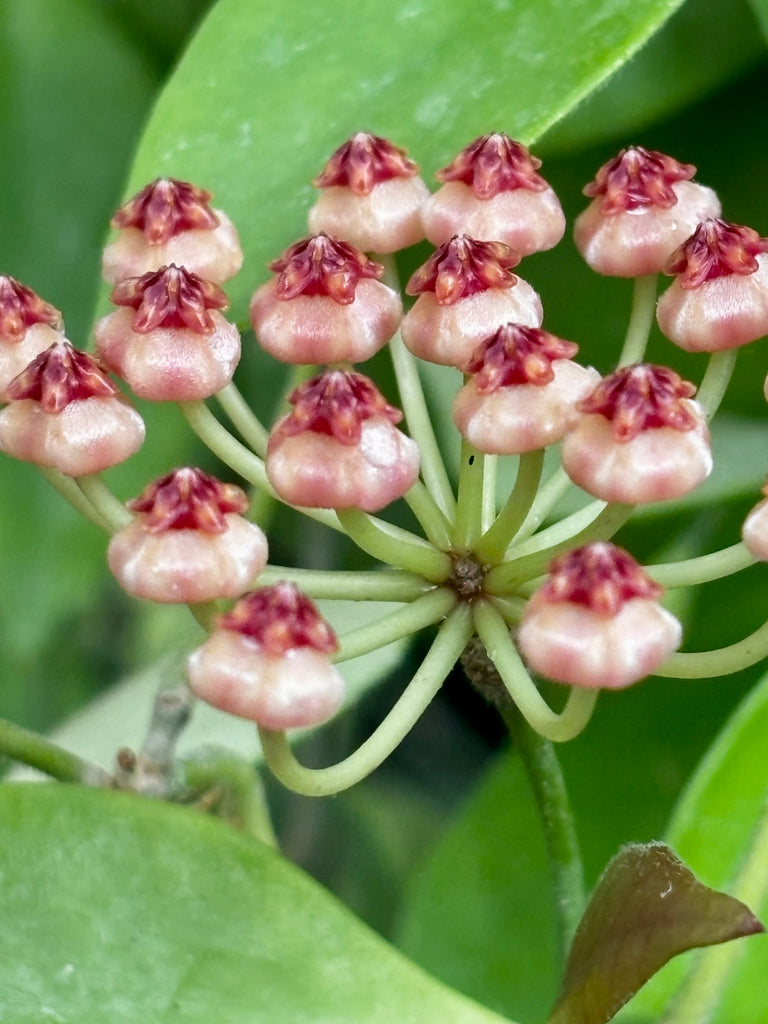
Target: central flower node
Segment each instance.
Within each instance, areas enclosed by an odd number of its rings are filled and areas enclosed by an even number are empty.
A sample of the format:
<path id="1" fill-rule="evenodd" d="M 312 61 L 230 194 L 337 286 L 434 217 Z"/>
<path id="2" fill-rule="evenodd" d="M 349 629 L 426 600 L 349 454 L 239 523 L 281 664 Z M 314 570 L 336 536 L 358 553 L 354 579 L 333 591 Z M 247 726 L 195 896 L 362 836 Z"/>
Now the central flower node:
<path id="1" fill-rule="evenodd" d="M 445 583 L 454 589 L 461 599 L 470 602 L 480 596 L 483 592 L 485 577 L 488 567 L 477 562 L 471 554 L 463 553 L 452 553 L 453 568 Z"/>

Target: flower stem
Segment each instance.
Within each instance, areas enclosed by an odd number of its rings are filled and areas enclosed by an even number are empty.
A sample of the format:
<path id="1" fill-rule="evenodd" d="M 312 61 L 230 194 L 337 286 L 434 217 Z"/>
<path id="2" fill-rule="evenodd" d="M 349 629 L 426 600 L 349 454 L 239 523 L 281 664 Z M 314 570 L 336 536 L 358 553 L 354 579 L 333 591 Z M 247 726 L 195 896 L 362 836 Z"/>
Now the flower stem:
<path id="1" fill-rule="evenodd" d="M 574 486 L 564 469 L 560 466 L 546 481 L 540 488 L 534 500 L 529 513 L 516 536 L 516 540 L 519 542 L 532 536 L 554 508 L 569 488 Z"/>
<path id="2" fill-rule="evenodd" d="M 338 663 L 358 657 L 411 635 L 445 617 L 455 605 L 457 599 L 455 592 L 448 588 L 437 588 L 376 621 L 358 628 L 340 636 L 340 649 L 333 660 Z"/>
<path id="3" fill-rule="evenodd" d="M 185 802 L 196 799 L 210 808 L 211 793 L 216 800 L 211 808 L 212 812 L 272 848 L 277 849 L 278 845 L 261 779 L 251 763 L 242 761 L 224 752 L 218 756 L 206 754 L 205 759 L 189 758 L 180 765 Z"/>
<path id="4" fill-rule="evenodd" d="M 112 776 L 100 766 L 86 761 L 53 743 L 39 734 L 21 727 L 4 719 L 0 719 L 0 755 L 30 766 L 62 782 L 73 782 L 91 786 L 111 787 L 113 783 Z"/>
<path id="5" fill-rule="evenodd" d="M 448 518 L 452 517 L 455 505 L 453 493 L 439 446 L 434 433 L 419 374 L 417 361 L 405 346 L 399 330 L 389 343 L 389 351 L 397 381 L 402 406 L 411 436 L 418 444 L 421 454 L 421 471 L 427 488 L 441 510 Z M 388 254 L 375 254 L 374 259 L 385 267 L 383 281 L 398 292 L 401 288 L 395 256 Z"/>
<path id="6" fill-rule="evenodd" d="M 259 585 L 269 585 L 282 581 L 293 582 L 310 597 L 317 599 L 394 602 L 412 601 L 432 588 L 420 575 L 396 570 L 364 571 L 316 570 L 280 566 L 269 564 L 259 576 Z"/>
<path id="7" fill-rule="evenodd" d="M 283 732 L 260 729 L 262 746 L 268 766 L 281 782 L 293 791 L 309 796 L 328 796 L 349 788 L 370 774 L 390 755 L 416 723 L 439 690 L 445 678 L 457 660 L 472 633 L 471 615 L 466 604 L 459 604 L 451 613 L 440 628 L 429 652 L 399 700 L 378 728 L 352 755 L 335 765 L 319 769 L 307 768 L 297 761 Z"/>
<path id="8" fill-rule="evenodd" d="M 768 656 L 768 621 L 751 634 L 740 641 L 723 648 L 701 652 L 672 654 L 654 674 L 658 676 L 673 678 L 707 678 L 730 674 L 751 666 Z"/>
<path id="9" fill-rule="evenodd" d="M 404 499 L 417 519 L 430 543 L 441 550 L 447 550 L 451 547 L 450 528 L 448 521 L 431 495 L 422 482 L 418 480 L 404 495 Z"/>
<path id="10" fill-rule="evenodd" d="M 682 561 L 645 566 L 650 577 L 667 588 L 698 585 L 734 574 L 756 563 L 757 559 L 748 551 L 742 541 L 716 552 Z"/>
<path id="11" fill-rule="evenodd" d="M 421 474 L 428 490 L 443 513 L 450 519 L 454 514 L 455 500 L 439 446 L 437 442 L 419 376 L 416 360 L 405 346 L 398 331 L 388 345 L 397 381 L 402 405 L 410 435 L 418 444 L 421 455 Z"/>
<path id="12" fill-rule="evenodd" d="M 472 550 L 482 531 L 485 456 L 466 440 L 462 439 L 461 447 L 458 497 L 454 524 L 453 539 L 455 548 L 463 552 Z"/>
<path id="13" fill-rule="evenodd" d="M 517 651 L 507 626 L 498 610 L 489 601 L 479 601 L 474 605 L 473 614 L 476 630 L 485 647 L 487 652 L 516 707 L 531 727 L 543 737 L 554 742 L 563 742 L 574 738 L 584 729 L 592 714 L 597 698 L 597 691 L 574 687 L 570 691 L 567 702 L 562 712 L 556 713 L 547 705 L 528 673 Z"/>
<path id="14" fill-rule="evenodd" d="M 101 529 L 108 533 L 112 532 L 109 523 L 91 503 L 73 478 L 66 476 L 59 471 L 50 467 L 38 466 L 40 473 L 48 482 L 63 497 L 80 513 Z"/>
<path id="15" fill-rule="evenodd" d="M 534 500 L 541 477 L 544 455 L 543 450 L 525 453 L 520 456 L 517 475 L 513 489 L 505 505 L 491 527 L 482 537 L 474 550 L 477 557 L 488 564 L 500 561 L 509 545 L 528 514 Z"/>
<path id="16" fill-rule="evenodd" d="M 385 563 L 416 573 L 433 582 L 441 582 L 449 575 L 452 563 L 450 557 L 415 535 L 353 508 L 338 511 L 338 519 L 343 529 L 360 548 Z"/>
<path id="17" fill-rule="evenodd" d="M 496 487 L 498 456 L 493 454 L 485 454 L 482 503 L 482 517 L 481 526 L 483 534 L 489 530 L 497 515 Z"/>
<path id="18" fill-rule="evenodd" d="M 504 708 L 501 712 L 516 750 L 522 759 L 539 811 L 552 877 L 560 939 L 561 959 L 564 963 L 572 939 L 583 913 L 585 902 L 583 865 L 574 820 L 562 771 L 552 744 L 528 725 L 516 708 Z"/>
<path id="19" fill-rule="evenodd" d="M 108 524 L 111 532 L 113 533 L 130 523 L 133 517 L 122 502 L 117 498 L 105 483 L 100 474 L 93 474 L 77 478 L 77 484 L 86 498 Z"/>
<path id="20" fill-rule="evenodd" d="M 710 357 L 705 373 L 695 398 L 703 408 L 708 420 L 713 418 L 720 404 L 731 379 L 734 370 L 737 357 L 738 349 L 730 349 L 713 353 Z"/>
<path id="21" fill-rule="evenodd" d="M 263 458 L 266 454 L 268 438 L 268 433 L 251 409 L 232 381 L 220 391 L 215 396 L 220 405 L 243 438 L 257 455 Z"/>
<path id="22" fill-rule="evenodd" d="M 634 283 L 632 307 L 626 337 L 617 364 L 617 368 L 641 362 L 644 356 L 650 331 L 654 320 L 657 283 L 657 274 L 636 277 Z"/>
<path id="23" fill-rule="evenodd" d="M 634 506 L 615 503 L 594 502 L 537 535 L 526 545 L 524 554 L 519 554 L 516 548 L 514 557 L 491 570 L 486 578 L 486 588 L 489 593 L 502 593 L 507 589 L 535 578 L 545 572 L 552 559 L 561 552 L 593 541 L 610 539 L 632 513 Z"/>

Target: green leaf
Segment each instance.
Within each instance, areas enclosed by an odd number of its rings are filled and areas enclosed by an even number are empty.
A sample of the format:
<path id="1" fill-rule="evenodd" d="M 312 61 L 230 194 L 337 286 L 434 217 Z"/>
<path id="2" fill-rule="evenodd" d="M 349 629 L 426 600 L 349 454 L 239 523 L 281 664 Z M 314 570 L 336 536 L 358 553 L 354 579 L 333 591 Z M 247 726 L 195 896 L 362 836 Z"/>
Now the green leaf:
<path id="1" fill-rule="evenodd" d="M 387 135 L 411 149 L 428 174 L 446 162 L 463 145 L 482 132 L 501 128 L 524 140 L 532 141 L 623 64 L 680 4 L 678 0 L 517 0 L 513 3 L 480 0 L 470 5 L 463 0 L 394 0 L 383 5 L 351 0 L 329 14 L 326 5 L 287 0 L 279 5 L 255 4 L 248 0 L 221 0 L 205 21 L 155 108 L 131 173 L 130 192 L 160 174 L 174 174 L 214 189 L 217 203 L 231 215 L 242 235 L 248 270 L 227 287 L 237 319 L 243 318 L 250 293 L 264 277 L 263 265 L 304 232 L 305 213 L 312 200 L 309 184 L 328 156 L 349 134 L 362 128 Z"/>
<path id="2" fill-rule="evenodd" d="M 764 35 L 768 40 L 768 0 L 749 0 L 750 5 L 753 10 L 762 29 Z"/>
<path id="3" fill-rule="evenodd" d="M 676 809 L 666 836 L 698 875 L 713 885 L 730 891 L 764 917 L 768 912 L 768 763 L 765 756 L 765 738 L 768 733 L 768 675 L 759 684 L 731 717 L 691 780 Z M 674 1007 L 664 1024 L 727 1024 L 734 1021 L 760 1020 L 765 1010 L 765 938 L 749 944 L 709 951 L 700 958 L 684 958 L 669 965 L 628 1006 L 626 1021 L 656 1021 L 664 1010 Z"/>
<path id="4" fill-rule="evenodd" d="M 0 816 L 4 822 L 0 864 L 0 1019 L 18 1024 L 39 1024 L 42 1019 L 68 1024 L 140 1024 L 184 1021 L 190 1024 L 393 1024 L 500 1024 L 502 1019 L 429 978 L 366 928 L 317 885 L 269 849 L 200 813 L 117 793 L 68 787 L 15 784 L 0 788 Z"/>
<path id="5" fill-rule="evenodd" d="M 398 946 L 429 970 L 467 994 L 502 1012 L 512 1012 L 524 1024 L 540 1024 L 555 997 L 559 980 L 557 958 L 555 919 L 546 854 L 536 808 L 520 760 L 507 754 L 493 766 L 413 882 L 398 936 Z"/>
<path id="6" fill-rule="evenodd" d="M 764 44 L 755 31 L 754 18 L 744 0 L 689 0 L 651 41 L 602 88 L 596 91 L 570 115 L 545 136 L 541 148 L 549 153 L 595 145 L 611 138 L 634 134 L 709 94 L 754 66 L 765 56 Z"/>
<path id="7" fill-rule="evenodd" d="M 575 935 L 567 963 L 563 989 L 548 1024 L 605 1024 L 655 972 L 673 956 L 689 949 L 719 943 L 765 930 L 746 906 L 730 896 L 702 885 L 667 845 L 658 843 L 628 845 L 613 858 L 596 886 Z"/>
<path id="8" fill-rule="evenodd" d="M 138 130 L 156 86 L 155 76 L 132 38 L 117 31 L 105 5 L 87 0 L 27 0 L 23 3 L 4 3 L 0 15 L 0 59 L 3 70 L 3 89 L 0 98 L 0 119 L 5 157 L 0 164 L 0 263 L 2 270 L 22 280 L 63 311 L 72 344 L 81 345 L 95 295 L 99 263 L 99 240 L 109 216 Z"/>

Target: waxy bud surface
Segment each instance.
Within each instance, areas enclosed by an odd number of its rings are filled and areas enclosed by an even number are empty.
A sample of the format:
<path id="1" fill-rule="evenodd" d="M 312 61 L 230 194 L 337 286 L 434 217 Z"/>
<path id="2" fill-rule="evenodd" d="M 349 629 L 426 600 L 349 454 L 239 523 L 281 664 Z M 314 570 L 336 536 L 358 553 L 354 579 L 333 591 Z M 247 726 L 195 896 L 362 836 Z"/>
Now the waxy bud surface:
<path id="1" fill-rule="evenodd" d="M 369 359 L 393 337 L 402 318 L 402 303 L 399 293 L 377 280 L 383 273 L 383 267 L 367 258 L 363 252 L 346 241 L 322 233 L 296 242 L 269 266 L 278 276 L 255 291 L 250 304 L 250 317 L 257 340 L 270 355 L 283 362 L 297 364 L 360 362 Z"/>
<path id="2" fill-rule="evenodd" d="M 210 281 L 221 283 L 233 277 L 242 267 L 243 256 L 238 236 L 233 224 L 223 212 L 210 207 L 211 193 L 192 184 L 171 178 L 159 178 L 146 186 L 116 212 L 111 226 L 119 231 L 118 237 L 105 247 L 102 263 L 103 277 L 112 285 L 126 278 L 137 277 L 173 263 Z"/>
<path id="3" fill-rule="evenodd" d="M 388 404 L 370 379 L 361 374 L 340 370 L 329 370 L 300 386 L 288 398 L 294 409 L 274 426 L 269 439 L 266 468 L 271 483 L 282 499 L 293 505 L 339 509 L 358 508 L 370 512 L 380 509 L 404 494 L 417 480 L 419 469 L 419 453 L 417 444 L 394 427 L 403 414 Z"/>
<path id="4" fill-rule="evenodd" d="M 565 232 L 565 220 L 559 201 L 550 186 L 537 172 L 542 162 L 531 155 L 525 147 L 502 133 L 491 133 L 478 138 L 458 154 L 450 165 L 437 172 L 436 177 L 445 184 L 422 206 L 422 217 L 426 238 L 435 245 L 442 244 L 455 234 L 464 233 L 474 238 L 502 241 L 522 256 L 551 248 L 559 242 Z"/>
<path id="5" fill-rule="evenodd" d="M 575 404 L 592 390 L 600 378 L 596 370 L 584 368 L 571 360 L 579 347 L 540 329 L 507 323 L 477 348 L 466 368 L 471 377 L 455 398 L 453 405 L 453 420 L 462 435 L 480 451 L 491 454 L 517 454 L 545 447 L 560 440 L 579 417 Z"/>
<path id="6" fill-rule="evenodd" d="M 56 468 L 66 475 L 74 477 L 96 473 L 125 461 L 141 447 L 145 434 L 144 424 L 139 414 L 120 393 L 93 356 L 75 348 L 63 337 L 39 355 L 7 386 L 6 395 L 10 403 L 0 413 L 0 449 L 21 460 Z"/>
<path id="7" fill-rule="evenodd" d="M 665 268 L 667 273 L 676 274 L 675 280 L 658 301 L 657 320 L 662 331 L 674 344 L 689 352 L 713 352 L 740 346 L 756 340 L 768 332 L 768 241 L 752 229 L 715 218 L 703 222 L 671 256 Z"/>
<path id="8" fill-rule="evenodd" d="M 223 483 L 195 468 L 181 468 L 149 485 L 140 497 L 127 504 L 137 517 L 111 539 L 108 550 L 109 566 L 123 588 L 133 596 L 165 603 L 193 603 L 240 596 L 251 586 L 266 564 L 268 553 L 267 540 L 260 528 L 241 517 L 248 505 L 247 497 L 239 487 Z"/>
<path id="9" fill-rule="evenodd" d="M 680 646 L 682 632 L 679 622 L 657 602 L 663 589 L 652 580 L 627 552 L 607 542 L 596 542 L 563 555 L 553 561 L 547 582 L 536 592 L 527 607 L 517 635 L 519 647 L 530 666 L 542 675 L 555 681 L 588 688 L 620 689 L 630 685 L 651 674 Z"/>
<path id="10" fill-rule="evenodd" d="M 324 191 L 309 212 L 308 221 L 311 233 L 326 232 L 344 239 L 366 252 L 391 253 L 414 244 L 424 237 L 420 214 L 421 207 L 429 195 L 429 190 L 418 174 L 418 166 L 406 156 L 405 151 L 384 138 L 359 131 L 336 150 L 313 184 Z"/>
<path id="11" fill-rule="evenodd" d="M 572 480 L 589 493 L 603 500 L 628 504 L 646 503 L 679 497 L 691 491 L 708 477 L 713 466 L 708 428 L 703 410 L 691 397 L 695 392 L 694 386 L 666 367 L 640 364 L 619 369 L 599 383 L 592 393 L 580 401 L 577 407 L 583 415 L 564 439 L 561 452 L 563 466 Z"/>
<path id="12" fill-rule="evenodd" d="M 464 235 L 456 235 L 440 246 L 421 268 L 416 270 L 407 284 L 406 291 L 419 297 L 404 317 L 401 326 L 402 339 L 412 353 L 424 360 L 465 370 L 477 346 L 504 324 L 510 322 L 535 327 L 541 325 L 543 313 L 540 299 L 532 287 L 511 271 L 520 259 L 505 243 L 480 241 Z"/>
<path id="13" fill-rule="evenodd" d="M 344 696 L 344 680 L 329 659 L 338 645 L 332 629 L 320 615 L 313 603 L 291 583 L 279 583 L 247 594 L 239 600 L 230 613 L 219 618 L 217 628 L 205 643 L 189 657 L 188 670 L 191 687 L 200 698 L 229 713 L 251 720 L 268 729 L 283 729 L 318 725 L 330 718 L 340 707 Z"/>
<path id="14" fill-rule="evenodd" d="M 61 313 L 54 307 L 40 298 L 33 290 L 10 276 L 2 275 L 0 279 L 0 402 L 8 401 L 5 390 L 12 379 L 22 372 L 33 359 L 63 337 L 63 323 Z"/>
<path id="15" fill-rule="evenodd" d="M 171 265 L 119 283 L 112 291 L 112 301 L 123 308 L 101 319 L 95 327 L 95 342 L 98 355 L 110 369 L 127 382 L 136 395 L 152 401 L 191 401 L 204 399 L 218 392 L 231 380 L 240 358 L 241 349 L 239 331 L 218 312 L 229 304 L 220 287 L 181 267 Z"/>
<path id="16" fill-rule="evenodd" d="M 720 202 L 712 190 L 689 180 L 696 171 L 692 165 L 682 164 L 666 155 L 639 147 L 629 147 L 601 167 L 594 180 L 583 191 L 594 200 L 576 220 L 574 227 L 575 243 L 587 263 L 598 273 L 611 276 L 634 277 L 661 272 L 673 250 L 689 236 L 699 222 L 720 215 Z"/>

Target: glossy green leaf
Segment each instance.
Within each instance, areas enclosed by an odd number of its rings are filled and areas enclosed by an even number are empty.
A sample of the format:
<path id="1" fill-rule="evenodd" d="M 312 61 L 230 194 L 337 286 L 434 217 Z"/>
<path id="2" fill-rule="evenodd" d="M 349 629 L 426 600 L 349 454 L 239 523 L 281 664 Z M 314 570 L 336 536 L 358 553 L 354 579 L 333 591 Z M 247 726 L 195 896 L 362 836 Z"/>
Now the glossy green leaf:
<path id="1" fill-rule="evenodd" d="M 393 1024 L 501 1024 L 502 1019 L 429 978 L 371 932 L 312 881 L 265 846 L 197 812 L 114 793 L 69 787 L 14 784 L 0 788 L 0 819 L 4 822 L 0 854 L 0 1019 L 18 1024 L 55 1020 L 61 1024 L 140 1024 L 184 1021 L 193 1024 Z"/>
<path id="2" fill-rule="evenodd" d="M 754 66 L 765 56 L 765 46 L 755 29 L 755 20 L 745 0 L 688 0 L 641 52 L 617 73 L 605 87 L 598 90 L 561 123 L 557 124 L 542 140 L 541 149 L 546 154 L 595 145 L 613 137 L 635 135 L 660 119 L 666 117 L 709 94 Z"/>
<path id="3" fill-rule="evenodd" d="M 733 715 L 693 777 L 679 803 L 666 836 L 701 878 L 744 899 L 762 917 L 768 915 L 768 763 L 764 753 L 768 731 L 768 675 L 764 678 Z M 631 1002 L 623 1021 L 656 1021 L 665 1008 L 673 1007 L 668 1024 L 727 1024 L 734 1021 L 759 1021 L 765 1010 L 766 939 L 762 938 L 750 943 L 708 952 L 700 959 L 686 957 L 672 963 Z"/>
<path id="4" fill-rule="evenodd" d="M 398 936 L 398 945 L 424 967 L 463 991 L 502 1012 L 513 1013 L 524 1024 L 540 1024 L 555 998 L 559 981 L 554 913 L 546 855 L 536 808 L 520 760 L 506 755 L 494 765 L 413 882 Z M 451 923 L 461 921 L 460 929 Z"/>
<path id="5" fill-rule="evenodd" d="M 711 945 L 763 931 L 763 927 L 746 906 L 734 898 L 703 885 L 665 843 L 627 845 L 610 862 L 594 890 L 575 935 L 568 958 L 562 991 L 548 1024 L 607 1024 L 632 995 L 672 957 L 692 948 Z"/>
<path id="6" fill-rule="evenodd" d="M 748 0 L 762 29 L 764 35 L 768 40 L 768 0 Z"/>
<path id="7" fill-rule="evenodd" d="M 131 174 L 131 191 L 160 174 L 175 174 L 211 187 L 242 233 L 247 269 L 228 288 L 236 316 L 242 319 L 250 293 L 265 276 L 262 267 L 304 231 L 304 217 L 311 200 L 310 182 L 332 150 L 354 131 L 363 128 L 387 135 L 411 149 L 428 175 L 480 132 L 501 128 L 531 142 L 622 64 L 679 5 L 679 0 L 523 0 L 480 0 L 470 5 L 463 0 L 395 0 L 384 5 L 352 0 L 329 13 L 328 7 L 287 0 L 279 5 L 256 4 L 248 0 L 220 0 L 204 23 L 154 110 Z"/>

